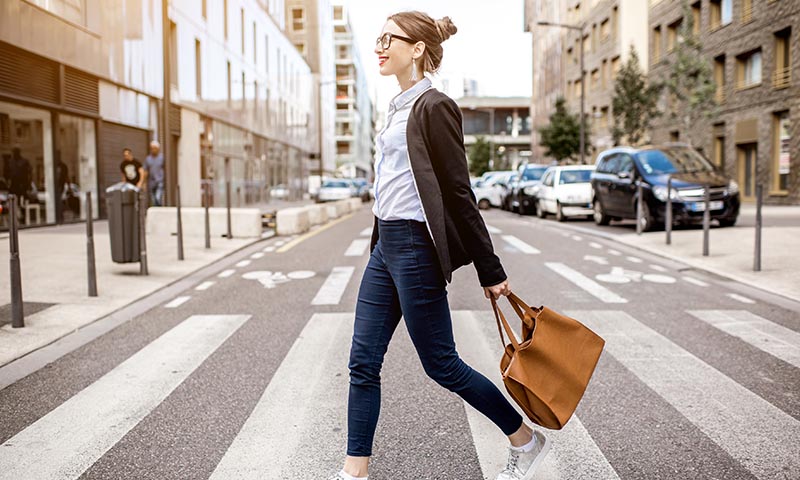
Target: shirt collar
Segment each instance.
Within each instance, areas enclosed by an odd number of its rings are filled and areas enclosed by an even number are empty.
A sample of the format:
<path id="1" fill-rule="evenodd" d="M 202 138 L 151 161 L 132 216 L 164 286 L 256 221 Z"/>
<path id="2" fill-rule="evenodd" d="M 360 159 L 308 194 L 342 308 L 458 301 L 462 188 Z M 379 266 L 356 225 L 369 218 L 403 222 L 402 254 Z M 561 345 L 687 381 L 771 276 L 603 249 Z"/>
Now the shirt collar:
<path id="1" fill-rule="evenodd" d="M 427 90 L 432 86 L 431 79 L 425 77 L 407 90 L 394 97 L 390 103 L 390 105 L 395 111 L 403 107 L 422 93 Z"/>

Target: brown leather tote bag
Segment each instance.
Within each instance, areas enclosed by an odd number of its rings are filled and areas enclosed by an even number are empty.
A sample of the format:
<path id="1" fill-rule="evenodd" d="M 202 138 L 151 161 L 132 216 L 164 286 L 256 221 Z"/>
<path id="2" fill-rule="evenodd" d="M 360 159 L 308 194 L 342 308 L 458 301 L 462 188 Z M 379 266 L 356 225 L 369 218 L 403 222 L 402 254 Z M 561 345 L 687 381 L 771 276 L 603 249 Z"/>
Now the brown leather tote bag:
<path id="1" fill-rule="evenodd" d="M 500 366 L 503 380 L 508 392 L 532 422 L 550 429 L 561 429 L 571 417 L 583 395 L 604 347 L 604 340 L 578 321 L 545 307 L 531 308 L 512 293 L 507 298 L 522 322 L 522 335 L 519 341 L 493 297 L 492 305 L 501 339 L 505 347 Z M 505 346 L 504 331 L 511 343 Z"/>

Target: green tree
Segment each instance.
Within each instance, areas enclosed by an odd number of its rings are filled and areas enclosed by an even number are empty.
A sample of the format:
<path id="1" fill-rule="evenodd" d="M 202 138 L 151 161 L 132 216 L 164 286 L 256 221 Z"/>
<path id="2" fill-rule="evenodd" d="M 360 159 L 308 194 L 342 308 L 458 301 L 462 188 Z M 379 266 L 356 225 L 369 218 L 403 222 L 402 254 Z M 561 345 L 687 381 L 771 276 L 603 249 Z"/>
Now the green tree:
<path id="1" fill-rule="evenodd" d="M 470 172 L 473 176 L 480 177 L 484 173 L 490 170 L 489 162 L 491 157 L 490 152 L 490 146 L 488 141 L 482 136 L 476 136 L 476 140 L 474 144 L 469 147 L 468 155 Z"/>
<path id="2" fill-rule="evenodd" d="M 614 95 L 612 101 L 614 124 L 612 128 L 612 134 L 615 145 L 619 145 L 623 140 L 632 145 L 637 145 L 643 141 L 653 119 L 660 115 L 657 104 L 661 89 L 660 85 L 648 84 L 647 79 L 641 69 L 640 62 L 635 49 L 631 45 L 629 59 L 621 66 L 614 85 Z"/>
<path id="3" fill-rule="evenodd" d="M 551 114 L 549 123 L 539 129 L 540 135 L 540 145 L 545 147 L 545 155 L 552 157 L 560 163 L 565 160 L 576 160 L 580 154 L 580 126 L 577 115 L 569 114 L 564 97 L 557 97 L 555 104 L 555 111 Z M 589 134 L 589 126 L 584 118 L 585 142 L 584 150 L 588 154 L 590 149 Z"/>
<path id="4" fill-rule="evenodd" d="M 688 0 L 683 0 L 683 19 L 679 28 L 679 35 L 674 53 L 671 57 L 669 73 L 665 83 L 670 99 L 670 118 L 679 123 L 682 138 L 687 138 L 689 143 L 698 148 L 704 137 L 702 129 L 698 128 L 702 121 L 711 117 L 716 113 L 715 91 L 716 87 L 709 61 L 703 54 L 701 41 L 694 33 L 693 15 Z"/>

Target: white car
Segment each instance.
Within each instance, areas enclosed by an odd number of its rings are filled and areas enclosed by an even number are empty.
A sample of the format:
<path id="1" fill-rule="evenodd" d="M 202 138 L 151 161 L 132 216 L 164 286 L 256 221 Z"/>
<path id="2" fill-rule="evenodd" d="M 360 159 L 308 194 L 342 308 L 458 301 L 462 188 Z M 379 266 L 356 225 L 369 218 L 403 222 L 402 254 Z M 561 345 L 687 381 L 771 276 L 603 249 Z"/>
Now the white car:
<path id="1" fill-rule="evenodd" d="M 589 217 L 593 216 L 592 201 L 592 187 L 590 181 L 594 166 L 584 165 L 576 165 L 574 166 L 557 166 L 548 168 L 543 175 L 537 194 L 537 215 L 541 218 L 545 218 L 549 214 L 555 214 L 558 221 L 563 221 L 569 216 L 585 216 Z"/>
<path id="2" fill-rule="evenodd" d="M 499 207 L 502 205 L 503 195 L 506 190 L 505 185 L 509 178 L 515 174 L 515 171 L 494 171 L 487 172 L 478 180 L 472 182 L 472 189 L 480 209 L 487 209 L 491 207 Z"/>
<path id="3" fill-rule="evenodd" d="M 327 180 L 323 182 L 319 190 L 317 200 L 320 202 L 332 201 L 346 199 L 350 198 L 353 194 L 355 190 L 351 182 L 343 179 L 341 180 Z"/>

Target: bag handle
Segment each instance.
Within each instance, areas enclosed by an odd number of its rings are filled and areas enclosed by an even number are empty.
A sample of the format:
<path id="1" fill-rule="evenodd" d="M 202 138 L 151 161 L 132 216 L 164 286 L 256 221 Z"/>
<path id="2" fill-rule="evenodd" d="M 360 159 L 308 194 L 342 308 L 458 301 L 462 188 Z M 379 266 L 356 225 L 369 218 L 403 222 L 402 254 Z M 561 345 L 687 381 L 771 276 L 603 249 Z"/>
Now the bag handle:
<path id="1" fill-rule="evenodd" d="M 513 293 L 510 293 L 507 298 L 518 315 L 527 326 L 532 329 L 534 326 L 535 321 L 541 312 L 541 309 L 528 306 L 526 303 Z M 529 315 L 530 321 L 530 326 L 525 320 L 526 318 L 522 310 Z"/>
<path id="2" fill-rule="evenodd" d="M 519 343 L 512 329 L 511 328 L 493 296 L 490 296 L 491 301 L 494 314 L 496 319 L 498 330 L 503 348 L 506 346 L 503 334 L 503 329 L 504 329 L 515 351 L 519 349 Z"/>

